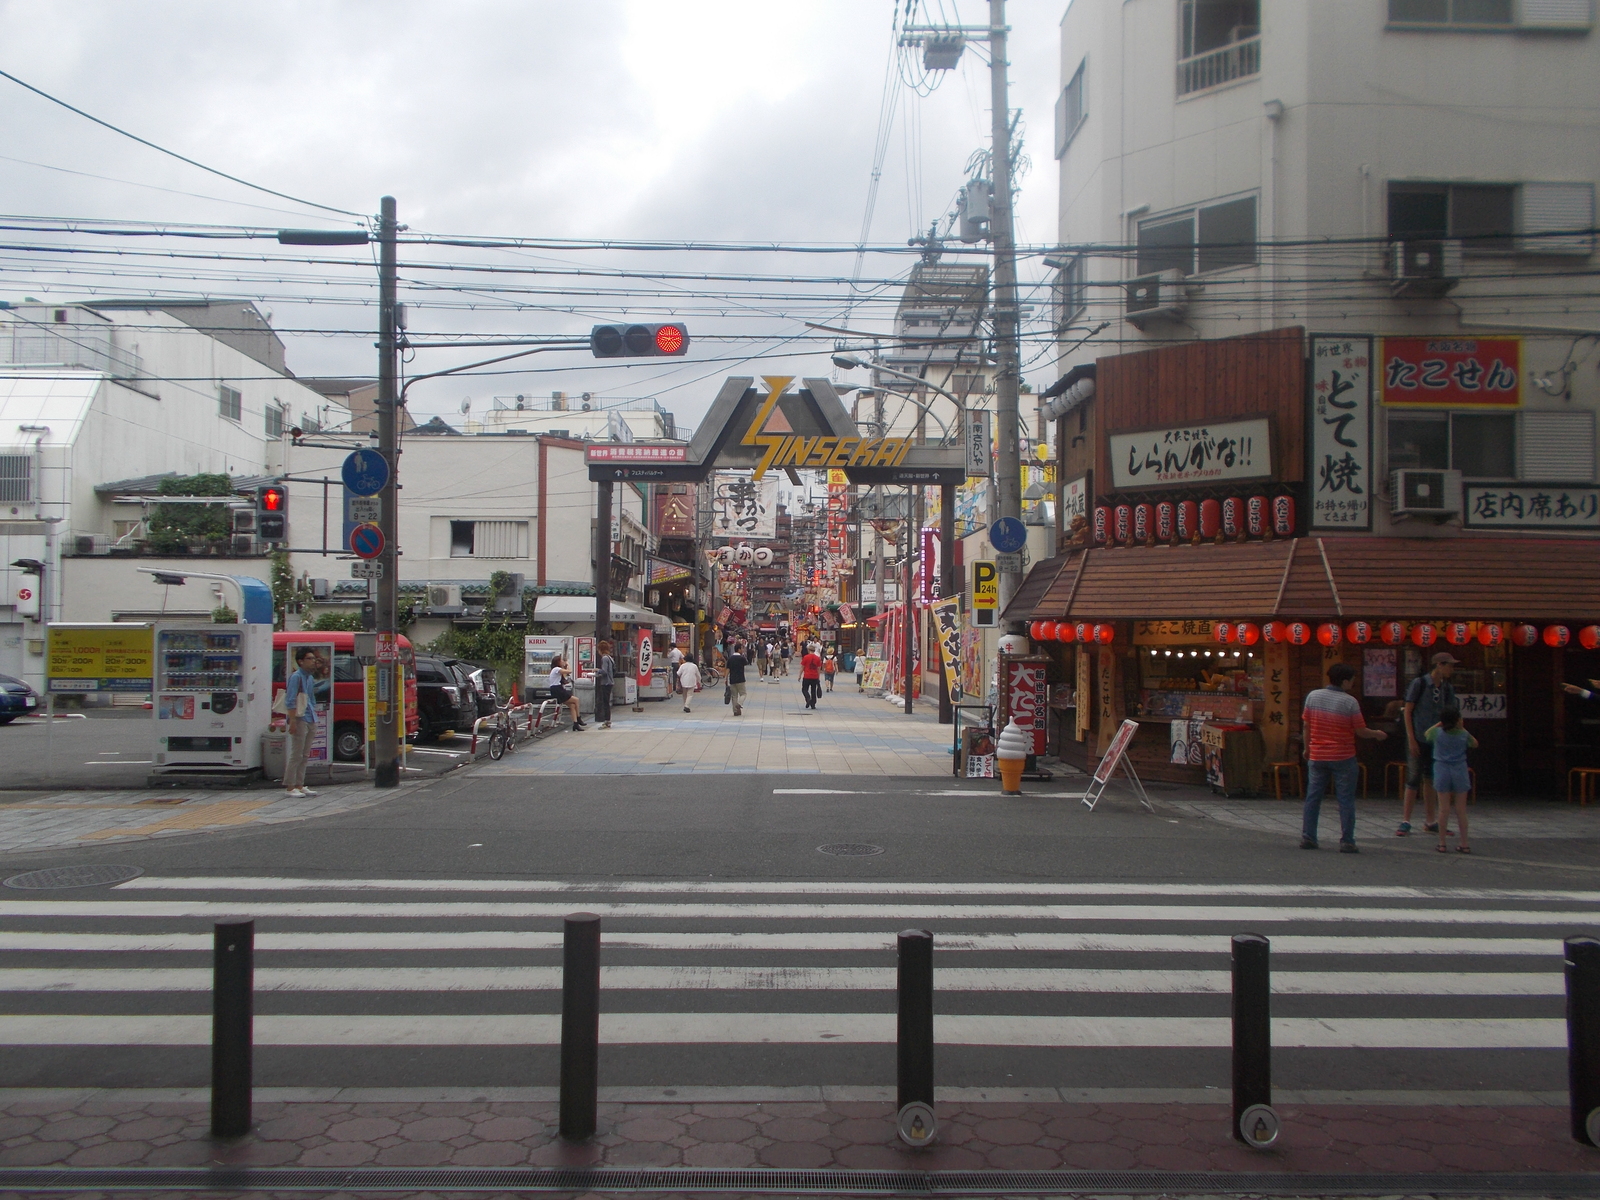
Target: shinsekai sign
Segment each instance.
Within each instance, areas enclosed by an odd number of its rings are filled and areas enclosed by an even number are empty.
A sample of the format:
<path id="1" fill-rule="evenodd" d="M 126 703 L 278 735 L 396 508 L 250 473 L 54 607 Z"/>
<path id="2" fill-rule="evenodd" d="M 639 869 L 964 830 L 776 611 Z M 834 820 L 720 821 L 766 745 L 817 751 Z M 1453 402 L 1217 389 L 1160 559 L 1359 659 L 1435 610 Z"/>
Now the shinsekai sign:
<path id="1" fill-rule="evenodd" d="M 591 481 L 703 481 L 713 469 L 745 469 L 759 482 L 770 469 L 841 469 L 854 484 L 964 484 L 967 460 L 961 446 L 918 445 L 913 438 L 862 435 L 827 378 L 805 378 L 799 390 L 789 390 L 795 377 L 764 376 L 765 392 L 756 389 L 754 377 L 728 377 L 688 447 L 658 447 L 674 453 L 657 458 L 638 455 L 639 443 L 620 448 L 605 444 L 590 445 L 586 456 Z"/>

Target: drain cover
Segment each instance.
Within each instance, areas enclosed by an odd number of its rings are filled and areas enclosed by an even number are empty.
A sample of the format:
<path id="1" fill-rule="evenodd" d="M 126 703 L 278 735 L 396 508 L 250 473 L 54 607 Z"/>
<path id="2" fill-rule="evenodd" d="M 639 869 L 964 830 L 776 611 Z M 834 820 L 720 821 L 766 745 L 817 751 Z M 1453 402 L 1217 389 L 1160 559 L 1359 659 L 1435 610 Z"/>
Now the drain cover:
<path id="1" fill-rule="evenodd" d="M 17 875 L 4 880 L 4 886 L 19 889 L 61 889 L 109 885 L 127 881 L 142 875 L 143 869 L 135 866 L 107 864 L 51 868 Z"/>
<path id="2" fill-rule="evenodd" d="M 876 845 L 863 843 L 840 843 L 838 844 L 829 844 L 818 847 L 819 852 L 831 855 L 845 857 L 871 856 L 883 853 L 885 848 Z"/>

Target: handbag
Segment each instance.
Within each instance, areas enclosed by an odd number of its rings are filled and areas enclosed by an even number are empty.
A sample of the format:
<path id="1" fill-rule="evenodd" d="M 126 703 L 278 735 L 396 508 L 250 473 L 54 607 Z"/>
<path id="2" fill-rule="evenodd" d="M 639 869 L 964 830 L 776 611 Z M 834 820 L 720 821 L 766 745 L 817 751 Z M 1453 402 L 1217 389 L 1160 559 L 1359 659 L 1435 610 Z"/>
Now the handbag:
<path id="1" fill-rule="evenodd" d="M 731 698 L 732 694 L 731 689 L 731 683 L 725 684 L 723 703 L 726 705 L 731 704 Z"/>

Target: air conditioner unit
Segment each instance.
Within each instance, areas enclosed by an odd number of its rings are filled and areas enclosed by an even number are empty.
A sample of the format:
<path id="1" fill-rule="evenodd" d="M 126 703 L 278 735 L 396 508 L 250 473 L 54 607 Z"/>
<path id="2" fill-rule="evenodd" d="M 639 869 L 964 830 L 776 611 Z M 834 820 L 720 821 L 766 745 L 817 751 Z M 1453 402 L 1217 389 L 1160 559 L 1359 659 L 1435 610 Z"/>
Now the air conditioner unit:
<path id="1" fill-rule="evenodd" d="M 1441 297 L 1456 287 L 1463 273 L 1460 241 L 1426 240 L 1396 241 L 1390 247 L 1389 275 L 1391 295 L 1395 297 Z"/>
<path id="2" fill-rule="evenodd" d="M 250 556 L 258 552 L 253 534 L 247 533 L 235 533 L 231 539 L 231 551 L 234 556 Z"/>
<path id="3" fill-rule="evenodd" d="M 255 510 L 250 508 L 234 508 L 232 512 L 232 533 L 237 534 L 254 534 L 257 529 Z"/>
<path id="4" fill-rule="evenodd" d="M 109 554 L 111 547 L 111 538 L 102 534 L 90 534 L 86 535 L 74 535 L 72 540 L 73 554 L 77 556 L 100 556 Z"/>
<path id="5" fill-rule="evenodd" d="M 460 615 L 464 610 L 461 588 L 458 584 L 434 584 L 430 583 L 427 588 L 427 605 L 429 613 L 433 615 Z"/>
<path id="6" fill-rule="evenodd" d="M 505 591 L 494 597 L 492 605 L 494 612 L 515 612 L 521 610 L 523 603 L 523 594 L 525 586 L 525 575 L 518 573 L 512 573 Z"/>
<path id="7" fill-rule="evenodd" d="M 1187 311 L 1188 297 L 1184 274 L 1175 268 L 1137 277 L 1125 284 L 1126 299 L 1125 320 L 1141 329 L 1154 322 L 1177 320 Z"/>
<path id="8" fill-rule="evenodd" d="M 1444 470 L 1405 469 L 1394 471 L 1392 481 L 1393 512 L 1397 515 L 1423 515 L 1443 517 L 1459 514 L 1462 507 L 1462 477 L 1460 471 Z"/>

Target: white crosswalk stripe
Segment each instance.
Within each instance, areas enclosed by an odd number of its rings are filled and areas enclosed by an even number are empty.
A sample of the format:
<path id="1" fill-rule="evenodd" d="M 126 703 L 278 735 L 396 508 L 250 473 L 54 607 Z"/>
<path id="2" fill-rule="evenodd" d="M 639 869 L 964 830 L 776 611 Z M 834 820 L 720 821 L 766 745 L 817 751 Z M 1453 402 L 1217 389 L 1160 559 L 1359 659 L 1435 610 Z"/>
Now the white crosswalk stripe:
<path id="1" fill-rule="evenodd" d="M 621 1069 L 664 1071 L 649 1049 L 744 1084 L 778 1047 L 804 1048 L 783 1082 L 835 1083 L 827 1074 L 894 1039 L 894 932 L 914 923 L 934 929 L 941 1082 L 973 1086 L 1088 1062 L 1108 1082 L 1128 1081 L 1116 1059 L 1070 1057 L 1100 1051 L 1161 1051 L 1139 1071 L 1199 1070 L 1229 1045 L 1229 934 L 1257 930 L 1272 938 L 1275 1050 L 1365 1055 L 1374 1070 L 1413 1076 L 1427 1057 L 1505 1051 L 1510 1058 L 1481 1061 L 1482 1087 L 1547 1086 L 1522 1074 L 1558 1067 L 1565 1037 L 1560 939 L 1600 926 L 1600 892 L 1371 887 L 1151 885 L 544 881 L 143 877 L 88 898 L 0 898 L 0 1086 L 92 1086 L 109 1048 L 194 1048 L 209 1044 L 210 921 L 243 914 L 257 918 L 255 1038 L 263 1054 L 294 1054 L 282 1071 L 311 1070 L 329 1047 L 363 1052 L 363 1080 L 405 1076 L 418 1050 L 452 1050 L 468 1075 L 513 1049 L 559 1045 L 561 916 L 575 910 L 604 918 L 601 1040 L 626 1055 Z"/>

